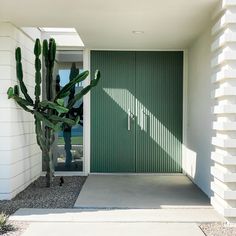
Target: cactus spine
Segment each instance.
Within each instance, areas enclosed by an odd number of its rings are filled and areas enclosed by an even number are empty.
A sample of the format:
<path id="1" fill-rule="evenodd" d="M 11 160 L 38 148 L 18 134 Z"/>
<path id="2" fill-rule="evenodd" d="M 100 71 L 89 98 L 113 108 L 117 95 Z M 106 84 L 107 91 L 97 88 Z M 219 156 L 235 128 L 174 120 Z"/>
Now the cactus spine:
<path id="1" fill-rule="evenodd" d="M 76 84 L 86 79 L 89 73 L 90 72 L 86 71 L 73 77 L 66 86 L 55 95 L 53 85 L 53 73 L 56 51 L 56 44 L 54 39 L 46 40 L 43 41 L 43 50 L 42 50 L 40 41 L 38 38 L 35 43 L 34 51 L 35 59 L 35 89 L 34 93 L 35 97 L 35 102 L 29 95 L 23 80 L 23 70 L 21 60 L 21 49 L 18 47 L 15 52 L 16 66 L 16 73 L 19 84 L 9 88 L 7 92 L 9 99 L 14 99 L 16 103 L 26 111 L 32 114 L 35 120 L 35 130 L 37 142 L 41 149 L 43 154 L 43 160 L 45 164 L 47 173 L 46 176 L 46 182 L 48 187 L 50 187 L 54 170 L 52 156 L 52 152 L 51 148 L 54 141 L 54 133 L 62 129 L 66 125 L 70 127 L 76 125 L 80 120 L 79 115 L 75 116 L 70 116 L 74 108 L 73 107 L 77 100 L 87 93 L 92 87 L 96 86 L 100 78 L 100 72 L 96 70 L 95 78 L 91 80 L 90 84 L 78 93 L 73 95 L 71 100 L 65 107 L 63 100 L 63 98 L 69 95 Z M 42 51 L 46 70 L 45 82 L 46 84 L 46 100 L 41 101 L 41 83 L 42 79 L 41 72 L 41 55 Z M 21 91 L 24 97 L 19 96 Z"/>

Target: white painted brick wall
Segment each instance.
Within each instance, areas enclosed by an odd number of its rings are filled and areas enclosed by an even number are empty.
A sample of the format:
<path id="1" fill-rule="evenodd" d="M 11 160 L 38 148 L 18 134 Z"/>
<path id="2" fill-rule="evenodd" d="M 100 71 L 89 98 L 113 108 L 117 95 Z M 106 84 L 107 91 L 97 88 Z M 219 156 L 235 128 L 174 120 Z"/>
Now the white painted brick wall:
<path id="1" fill-rule="evenodd" d="M 213 73 L 212 80 L 214 87 L 212 95 L 214 102 L 214 106 L 212 110 L 214 117 L 213 129 L 215 130 L 215 134 L 212 140 L 214 150 L 211 155 L 214 165 L 211 169 L 211 174 L 213 175 L 214 179 L 211 185 L 214 195 L 211 199 L 212 205 L 231 222 L 236 222 L 236 14 L 235 10 L 236 4 L 236 0 L 222 0 L 221 5 L 218 9 L 216 23 L 212 28 L 212 32 L 213 40 L 211 48 L 212 52 L 212 62 L 211 64 Z"/>
<path id="2" fill-rule="evenodd" d="M 15 61 L 14 56 L 16 47 L 20 46 L 22 50 L 22 60 L 24 75 L 24 80 L 30 94 L 34 99 L 34 55 L 33 53 L 34 41 L 21 31 L 9 23 L 0 23 L 0 80 L 1 84 L 0 89 L 0 199 L 9 199 L 13 197 L 21 191 L 41 174 L 42 168 L 42 163 L 41 152 L 37 144 L 34 129 L 34 120 L 31 114 L 29 114 L 24 111 L 12 100 L 8 100 L 6 92 L 9 86 L 14 86 L 17 82 L 15 68 Z"/>

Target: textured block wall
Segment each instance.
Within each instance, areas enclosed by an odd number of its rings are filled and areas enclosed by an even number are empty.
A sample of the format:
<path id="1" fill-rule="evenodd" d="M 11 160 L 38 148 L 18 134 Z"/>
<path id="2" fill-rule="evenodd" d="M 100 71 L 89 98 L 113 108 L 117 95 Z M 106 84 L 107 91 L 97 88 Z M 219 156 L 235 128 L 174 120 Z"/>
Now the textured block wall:
<path id="1" fill-rule="evenodd" d="M 211 185 L 214 195 L 211 200 L 214 207 L 231 222 L 236 221 L 236 0 L 223 0 L 216 14 L 217 23 L 213 26 L 212 31 L 213 40 L 211 49 L 212 51 L 212 60 L 211 64 L 213 72 L 212 81 L 214 86 L 214 90 L 212 95 L 215 103 L 213 108 L 213 112 L 215 116 L 213 127 L 216 133 L 212 140 L 214 150 L 211 156 L 214 163 L 211 172 L 214 177 L 214 180 Z"/>
<path id="2" fill-rule="evenodd" d="M 34 41 L 21 31 L 14 26 L 8 23 L 0 23 L 0 199 L 9 199 L 13 197 L 27 186 L 41 174 L 42 164 L 41 152 L 37 145 L 34 130 L 34 120 L 32 116 L 24 111 L 12 100 L 8 100 L 7 97 L 6 92 L 9 86 L 12 86 L 17 83 L 15 69 L 15 62 L 14 55 L 15 49 L 18 45 L 22 48 L 24 77 L 24 80 L 29 91 L 29 94 L 34 97 L 34 55 L 33 53 Z"/>

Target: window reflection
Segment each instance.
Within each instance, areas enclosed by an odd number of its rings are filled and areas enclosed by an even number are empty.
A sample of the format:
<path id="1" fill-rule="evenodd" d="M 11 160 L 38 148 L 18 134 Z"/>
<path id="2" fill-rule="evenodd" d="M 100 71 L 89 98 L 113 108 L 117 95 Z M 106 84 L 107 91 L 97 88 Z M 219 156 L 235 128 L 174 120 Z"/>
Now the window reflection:
<path id="1" fill-rule="evenodd" d="M 82 99 L 74 105 L 73 114 L 71 114 L 76 116 L 80 115 L 81 118 L 79 124 L 73 127 L 69 127 L 68 125 L 64 125 L 62 130 L 56 134 L 56 140 L 54 156 L 54 161 L 55 171 L 83 171 L 83 103 Z M 71 69 L 66 69 L 62 68 L 64 69 L 59 69 L 59 76 L 58 80 L 60 80 L 60 86 L 56 86 L 57 90 L 61 89 L 69 82 L 71 74 Z M 83 88 L 83 84 L 80 83 L 75 86 L 73 93 L 77 94 Z M 64 100 L 65 104 L 67 104 L 69 99 L 68 95 Z M 82 69 L 77 69 L 80 74 L 82 71 Z"/>

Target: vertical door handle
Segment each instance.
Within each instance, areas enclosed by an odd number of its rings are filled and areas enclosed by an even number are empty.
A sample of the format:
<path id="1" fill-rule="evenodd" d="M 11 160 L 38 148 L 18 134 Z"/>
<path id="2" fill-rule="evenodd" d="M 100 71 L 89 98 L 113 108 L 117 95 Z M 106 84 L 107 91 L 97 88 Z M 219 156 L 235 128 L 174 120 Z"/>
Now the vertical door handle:
<path id="1" fill-rule="evenodd" d="M 141 130 L 144 130 L 144 125 L 145 119 L 144 114 L 145 116 L 143 109 L 141 109 L 140 123 Z"/>
<path id="2" fill-rule="evenodd" d="M 134 116 L 131 111 L 132 110 L 128 109 L 128 131 L 132 130 L 131 129 L 131 121 L 134 117 Z"/>

